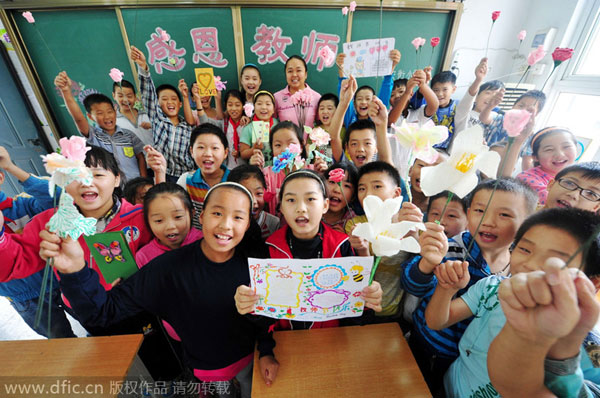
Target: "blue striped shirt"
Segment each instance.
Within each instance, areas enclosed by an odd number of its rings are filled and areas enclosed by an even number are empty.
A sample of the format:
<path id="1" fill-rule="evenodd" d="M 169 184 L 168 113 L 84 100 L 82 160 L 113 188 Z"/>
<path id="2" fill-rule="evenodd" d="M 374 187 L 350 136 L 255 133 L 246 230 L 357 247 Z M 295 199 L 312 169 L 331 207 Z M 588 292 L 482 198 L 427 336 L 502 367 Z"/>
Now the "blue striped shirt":
<path id="1" fill-rule="evenodd" d="M 149 72 L 138 67 L 140 82 L 140 87 L 142 102 L 147 111 L 152 124 L 154 147 L 163 154 L 167 162 L 167 167 L 166 171 L 167 175 L 178 177 L 185 172 L 196 169 L 195 163 L 189 150 L 190 146 L 191 126 L 179 115 L 179 125 L 174 125 L 168 117 L 163 112 L 158 101 L 156 90 Z"/>
<path id="2" fill-rule="evenodd" d="M 418 265 L 422 257 L 416 256 L 403 264 L 403 270 L 402 287 L 409 293 L 422 299 L 419 305 L 413 314 L 413 332 L 416 338 L 423 344 L 423 348 L 431 354 L 443 358 L 455 358 L 459 356 L 458 344 L 472 317 L 443 330 L 433 330 L 428 327 L 425 320 L 425 310 L 434 292 L 438 280 L 433 273 L 425 274 L 420 271 Z M 459 290 L 455 297 L 459 297 L 478 281 L 490 275 L 490 270 L 476 242 L 474 242 L 466 259 L 469 263 L 470 280 L 466 288 Z M 464 254 L 472 239 L 471 235 L 467 230 L 449 240 L 449 250 L 443 261 L 452 260 L 462 260 Z"/>

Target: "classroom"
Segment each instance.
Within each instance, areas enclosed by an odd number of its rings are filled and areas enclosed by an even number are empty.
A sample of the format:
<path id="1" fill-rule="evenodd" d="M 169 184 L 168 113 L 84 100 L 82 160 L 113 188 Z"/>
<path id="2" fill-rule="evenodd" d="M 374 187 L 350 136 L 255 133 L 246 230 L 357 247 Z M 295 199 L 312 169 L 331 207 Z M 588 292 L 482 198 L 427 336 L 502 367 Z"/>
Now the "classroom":
<path id="1" fill-rule="evenodd" d="M 0 0 L 0 389 L 1 397 L 402 397 L 600 397 L 600 113 L 600 77 L 595 66 L 600 59 L 600 0 L 336 0 L 332 2 L 267 0 Z"/>

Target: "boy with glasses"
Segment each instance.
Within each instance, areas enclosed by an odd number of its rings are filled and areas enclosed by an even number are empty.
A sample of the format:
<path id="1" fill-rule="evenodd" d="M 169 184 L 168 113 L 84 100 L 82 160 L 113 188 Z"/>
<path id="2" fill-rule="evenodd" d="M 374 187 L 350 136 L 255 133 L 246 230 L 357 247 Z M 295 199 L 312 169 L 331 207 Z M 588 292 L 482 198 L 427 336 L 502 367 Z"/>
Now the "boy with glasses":
<path id="1" fill-rule="evenodd" d="M 557 174 L 554 180 L 548 184 L 548 196 L 544 209 L 560 207 L 573 207 L 594 212 L 597 212 L 600 208 L 600 163 L 593 161 L 575 164 L 564 169 Z"/>

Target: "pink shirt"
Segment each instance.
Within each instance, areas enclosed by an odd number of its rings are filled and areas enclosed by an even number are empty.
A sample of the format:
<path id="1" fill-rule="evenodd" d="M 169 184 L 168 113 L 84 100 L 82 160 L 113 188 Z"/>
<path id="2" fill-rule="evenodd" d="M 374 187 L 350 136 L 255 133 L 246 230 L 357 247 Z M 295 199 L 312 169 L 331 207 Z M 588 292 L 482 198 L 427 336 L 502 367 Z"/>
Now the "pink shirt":
<path id="1" fill-rule="evenodd" d="M 274 94 L 276 112 L 278 116 L 279 121 L 290 121 L 296 124 L 299 124 L 297 114 L 295 108 L 290 99 L 291 95 L 289 89 L 289 85 Z M 304 108 L 305 116 L 304 125 L 311 127 L 313 127 L 317 112 L 317 108 L 318 102 L 321 96 L 320 94 L 313 90 L 306 83 L 306 87 L 304 90 L 308 92 L 311 98 L 309 105 Z"/>
<path id="2" fill-rule="evenodd" d="M 525 171 L 518 174 L 516 178 L 526 183 L 538 193 L 538 204 L 541 206 L 545 205 L 548 193 L 547 186 L 550 181 L 554 179 L 555 175 L 549 173 L 545 171 L 539 166 L 538 166 Z"/>

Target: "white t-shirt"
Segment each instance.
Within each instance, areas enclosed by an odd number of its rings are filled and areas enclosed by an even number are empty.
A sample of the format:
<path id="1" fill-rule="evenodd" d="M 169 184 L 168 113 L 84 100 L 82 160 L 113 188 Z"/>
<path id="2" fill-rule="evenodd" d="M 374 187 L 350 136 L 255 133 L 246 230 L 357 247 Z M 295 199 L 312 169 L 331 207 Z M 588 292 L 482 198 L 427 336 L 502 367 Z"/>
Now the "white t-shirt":
<path id="1" fill-rule="evenodd" d="M 142 128 L 141 124 L 146 122 L 150 124 L 150 119 L 146 113 L 142 113 L 138 111 L 137 125 L 134 125 L 126 116 L 119 112 L 117 114 L 116 125 L 122 129 L 125 129 L 131 131 L 141 140 L 144 145 L 154 145 L 153 139 L 152 128 L 146 129 Z"/>

